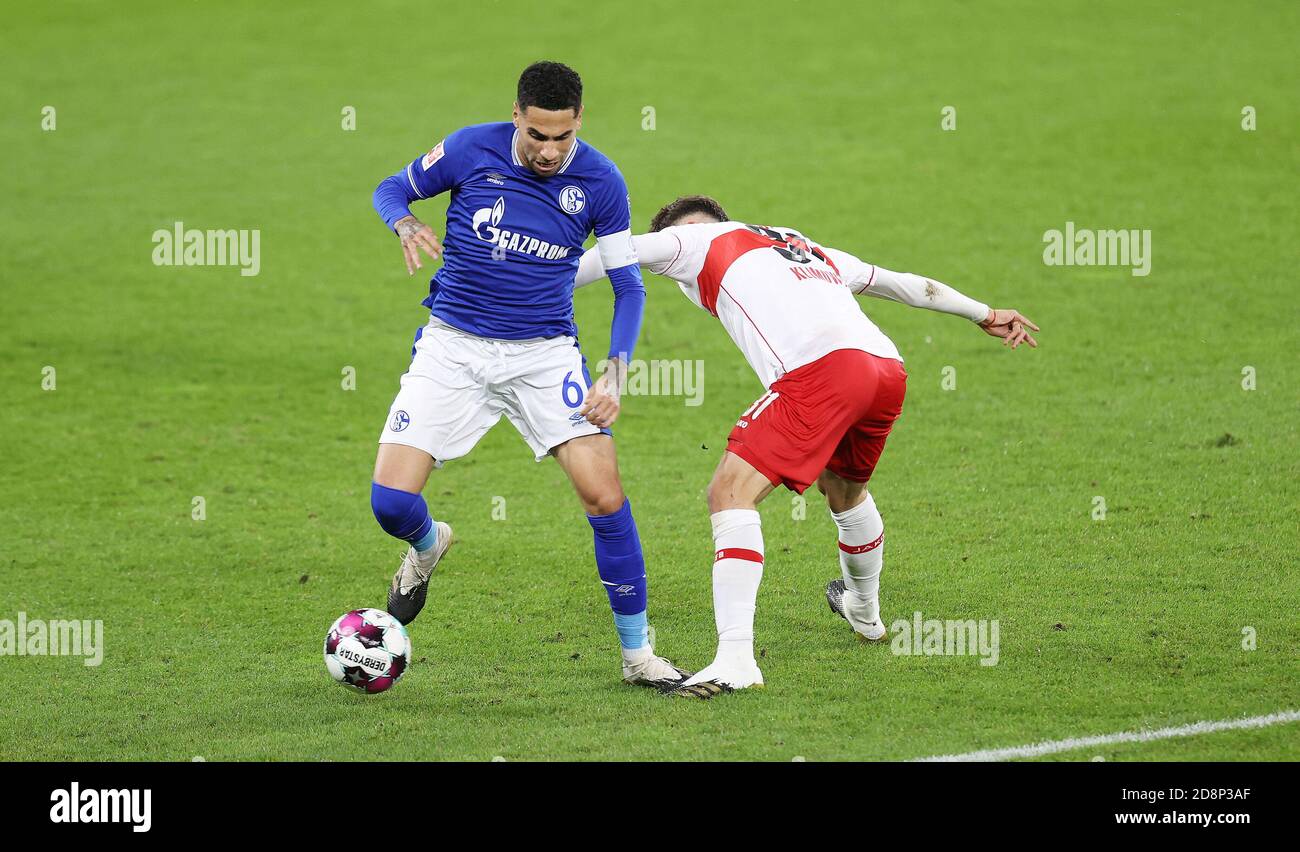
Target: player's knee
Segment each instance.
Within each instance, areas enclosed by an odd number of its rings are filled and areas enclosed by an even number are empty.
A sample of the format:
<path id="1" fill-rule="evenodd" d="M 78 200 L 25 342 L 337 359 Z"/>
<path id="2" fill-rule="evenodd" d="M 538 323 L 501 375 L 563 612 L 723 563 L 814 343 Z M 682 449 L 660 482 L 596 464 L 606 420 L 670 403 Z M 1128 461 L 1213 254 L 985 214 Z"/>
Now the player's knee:
<path id="1" fill-rule="evenodd" d="M 706 494 L 709 512 L 712 514 L 732 507 L 734 492 L 734 482 L 723 474 L 719 474 L 711 481 Z"/>
<path id="2" fill-rule="evenodd" d="M 409 534 L 423 523 L 428 512 L 424 499 L 419 493 L 412 493 L 388 487 L 372 482 L 371 501 L 372 511 L 379 525 L 390 535 L 401 538 Z"/>
<path id="3" fill-rule="evenodd" d="M 827 495 L 828 506 L 832 512 L 839 513 L 847 512 L 861 504 L 866 498 L 866 492 L 865 483 L 850 483 L 843 488 L 832 492 Z"/>
<path id="4" fill-rule="evenodd" d="M 820 492 L 826 496 L 828 508 L 833 512 L 838 513 L 844 512 L 855 507 L 863 501 L 866 490 L 866 483 L 846 479 L 826 469 L 818 478 L 817 485 Z"/>
<path id="5" fill-rule="evenodd" d="M 833 511 L 839 511 L 837 507 L 842 501 L 846 481 L 829 470 L 825 470 L 817 477 L 816 484 L 819 492 L 826 497 L 828 506 Z"/>
<path id="6" fill-rule="evenodd" d="M 587 515 L 597 516 L 610 515 L 620 511 L 625 501 L 625 496 L 619 487 L 618 489 L 608 489 L 579 495 Z"/>

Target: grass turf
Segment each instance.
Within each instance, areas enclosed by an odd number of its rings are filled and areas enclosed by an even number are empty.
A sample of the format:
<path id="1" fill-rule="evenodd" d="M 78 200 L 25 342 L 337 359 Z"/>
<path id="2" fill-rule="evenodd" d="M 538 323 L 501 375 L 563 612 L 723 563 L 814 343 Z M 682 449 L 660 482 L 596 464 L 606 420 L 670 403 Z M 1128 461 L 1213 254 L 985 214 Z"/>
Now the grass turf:
<path id="1" fill-rule="evenodd" d="M 1292 302 L 1299 153 L 1294 45 L 1300 10 L 1283 2 L 1211 8 L 1092 2 L 1068 4 L 657 4 L 652 7 L 468 4 L 418 12 L 397 4 L 30 4 L 9 14 L 0 99 L 4 244 L 0 349 L 0 617 L 103 619 L 106 658 L 96 669 L 75 658 L 0 657 L 1 759 L 792 759 L 904 758 L 1272 712 L 1300 706 L 1297 666 L 1297 316 Z M 799 521 L 788 491 L 762 505 L 768 560 L 756 624 L 768 688 L 703 704 L 669 701 L 619 683 L 616 641 L 579 506 L 554 463 L 536 465 L 507 423 L 432 479 L 425 496 L 462 539 L 432 584 L 432 605 L 412 629 L 416 664 L 391 693 L 366 698 L 332 684 L 319 658 L 322 632 L 342 610 L 377 605 L 401 551 L 372 521 L 367 494 L 375 441 L 422 314 L 423 279 L 406 279 L 395 241 L 369 209 L 374 183 L 462 124 L 507 118 L 517 71 L 543 55 L 569 61 L 586 80 L 584 137 L 618 162 L 632 189 L 635 227 L 677 194 L 713 193 L 740 219 L 788 226 L 892 268 L 925 272 L 992 304 L 1017 306 L 1043 326 L 1041 350 L 1010 353 L 960 320 L 869 299 L 864 308 L 902 349 L 911 378 L 907 404 L 871 487 L 888 525 L 884 617 L 998 619 L 1001 659 L 902 656 L 857 644 L 821 598 L 837 569 L 833 527 L 816 493 Z M 709 525 L 702 494 L 732 421 L 762 390 L 721 329 L 662 279 L 652 278 L 640 358 L 703 360 L 705 402 L 692 408 L 679 397 L 629 398 L 617 430 L 622 472 L 645 542 L 658 649 L 689 666 L 712 656 Z M 1054 755 L 1052 759 L 1300 759 L 1296 725 Z M 261 228 L 262 272 L 153 266 L 151 232 L 179 220 L 194 228 Z M 1153 272 L 1043 265 L 1041 234 L 1071 220 L 1082 228 L 1151 228 Z M 603 354 L 611 300 L 606 286 L 580 292 L 576 312 L 589 358 Z M 415 211 L 440 229 L 441 200 Z M 1243 106 L 1258 110 L 1258 131 L 1241 130 Z M 57 130 L 39 128 L 44 105 L 57 108 Z M 946 105 L 957 107 L 957 130 L 939 129 Z M 356 107 L 356 131 L 340 129 L 343 107 Z M 57 390 L 41 390 L 44 366 L 57 369 Z M 193 497 L 206 498 L 206 521 L 191 520 Z M 1256 629 L 1258 649 L 1242 650 L 1243 627 Z M 356 368 L 356 391 L 340 389 L 346 366 Z M 1258 389 L 1242 390 L 1243 367 L 1254 367 Z M 956 368 L 956 389 L 940 389 L 944 367 Z"/>

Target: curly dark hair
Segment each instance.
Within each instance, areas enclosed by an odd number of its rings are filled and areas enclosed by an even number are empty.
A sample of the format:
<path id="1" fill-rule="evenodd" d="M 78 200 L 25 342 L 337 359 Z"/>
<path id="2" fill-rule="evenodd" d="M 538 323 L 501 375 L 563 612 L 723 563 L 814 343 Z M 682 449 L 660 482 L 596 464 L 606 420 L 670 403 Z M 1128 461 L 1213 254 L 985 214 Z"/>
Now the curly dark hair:
<path id="1" fill-rule="evenodd" d="M 666 205 L 653 217 L 650 227 L 650 231 L 657 232 L 673 224 L 676 220 L 695 213 L 706 213 L 721 222 L 731 221 L 719 202 L 711 197 L 702 195 L 693 195 L 680 197 L 674 201 Z"/>
<path id="2" fill-rule="evenodd" d="M 521 111 L 533 106 L 546 110 L 572 109 L 576 115 L 582 107 L 582 82 L 577 72 L 563 63 L 548 61 L 538 61 L 527 67 L 521 74 L 518 82 L 516 103 Z"/>

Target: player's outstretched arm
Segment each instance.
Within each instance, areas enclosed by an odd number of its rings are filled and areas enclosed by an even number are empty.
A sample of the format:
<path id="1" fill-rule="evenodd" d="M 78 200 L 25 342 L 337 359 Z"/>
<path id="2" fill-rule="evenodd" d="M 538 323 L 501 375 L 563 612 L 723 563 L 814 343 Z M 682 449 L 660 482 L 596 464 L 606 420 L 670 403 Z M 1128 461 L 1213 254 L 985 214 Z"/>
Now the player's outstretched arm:
<path id="1" fill-rule="evenodd" d="M 978 325 L 989 335 L 1003 339 L 1005 345 L 1015 350 L 1021 343 L 1026 343 L 1031 347 L 1036 348 L 1038 343 L 1028 330 L 1040 331 L 1038 326 L 1014 309 L 990 309 L 987 318 Z"/>
<path id="2" fill-rule="evenodd" d="M 983 303 L 966 296 L 950 286 L 936 280 L 913 274 L 896 272 L 864 262 L 842 252 L 829 250 L 839 268 L 856 270 L 851 287 L 855 293 L 899 302 L 913 306 L 964 317 L 976 323 L 989 335 L 1002 339 L 1005 345 L 1015 350 L 1022 342 L 1037 348 L 1037 341 L 1028 331 L 1040 331 L 1038 326 L 1014 309 L 993 309 Z"/>

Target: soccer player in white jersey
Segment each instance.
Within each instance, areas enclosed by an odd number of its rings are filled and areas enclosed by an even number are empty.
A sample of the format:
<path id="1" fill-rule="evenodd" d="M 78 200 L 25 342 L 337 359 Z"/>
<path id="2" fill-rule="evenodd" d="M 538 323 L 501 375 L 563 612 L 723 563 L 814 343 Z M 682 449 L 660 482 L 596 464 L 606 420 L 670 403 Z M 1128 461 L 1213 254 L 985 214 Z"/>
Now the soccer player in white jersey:
<path id="1" fill-rule="evenodd" d="M 964 317 L 1015 350 L 1023 342 L 1035 348 L 1037 326 L 1013 309 L 993 309 L 929 278 L 887 270 L 841 251 L 818 245 L 796 230 L 731 222 L 718 202 L 706 196 L 687 196 L 664 207 L 653 220 L 650 233 L 633 238 L 640 265 L 675 281 L 689 300 L 719 319 L 760 379 L 766 391 L 739 417 L 707 492 L 714 536 L 713 597 L 719 644 L 714 661 L 673 692 L 698 699 L 764 683 L 753 653 L 753 623 L 765 549 L 756 505 L 781 484 L 801 494 L 813 482 L 825 496 L 837 528 L 841 576 L 826 586 L 827 603 L 866 642 L 886 639 L 878 602 L 884 527 L 867 485 L 904 399 L 906 376 L 898 350 L 861 310 L 853 295 L 868 295 Z M 599 251 L 583 253 L 575 286 L 588 284 L 605 274 Z"/>

